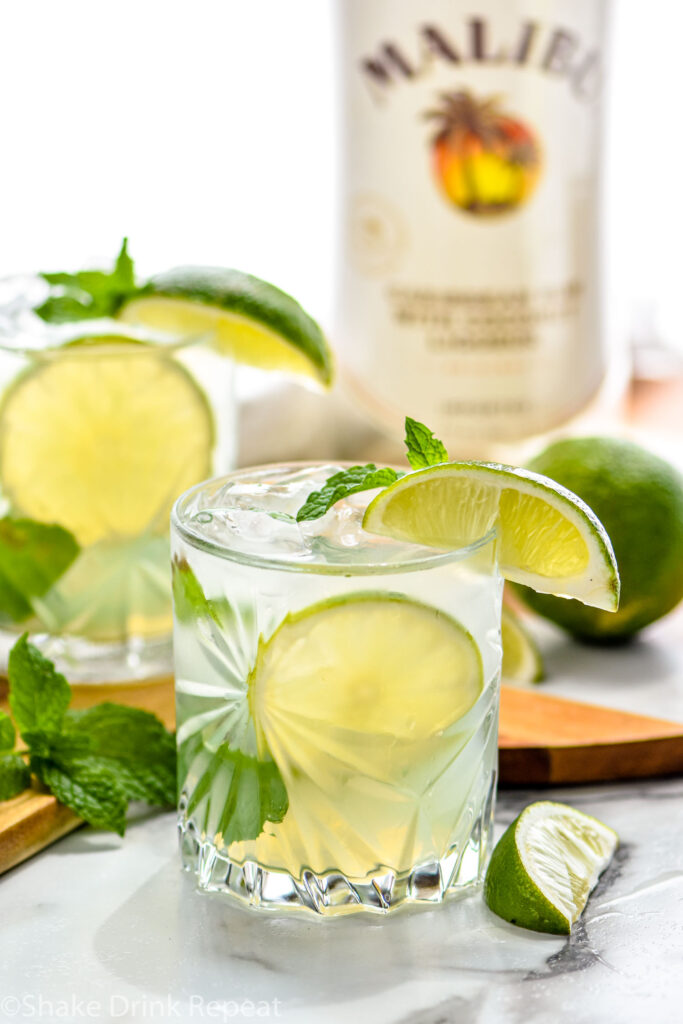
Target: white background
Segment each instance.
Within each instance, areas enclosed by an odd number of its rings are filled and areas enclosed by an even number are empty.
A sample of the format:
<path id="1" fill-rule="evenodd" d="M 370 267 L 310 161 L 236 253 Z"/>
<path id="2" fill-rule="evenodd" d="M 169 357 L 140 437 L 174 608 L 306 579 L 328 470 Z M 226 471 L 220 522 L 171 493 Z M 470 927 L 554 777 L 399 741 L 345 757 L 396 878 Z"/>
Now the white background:
<path id="1" fill-rule="evenodd" d="M 329 327 L 332 306 L 335 175 L 334 30 L 331 0 L 46 0 L 7 0 L 0 4 L 0 147 L 0 274 L 22 269 L 60 269 L 112 257 L 124 232 L 143 272 L 162 269 L 180 262 L 231 264 L 265 277 L 292 292 Z M 613 83 L 608 153 L 608 255 L 614 305 L 625 336 L 640 332 L 659 334 L 667 343 L 681 346 L 680 305 L 683 221 L 683 139 L 679 110 L 683 88 L 680 49 L 683 8 L 671 0 L 615 0 Z"/>

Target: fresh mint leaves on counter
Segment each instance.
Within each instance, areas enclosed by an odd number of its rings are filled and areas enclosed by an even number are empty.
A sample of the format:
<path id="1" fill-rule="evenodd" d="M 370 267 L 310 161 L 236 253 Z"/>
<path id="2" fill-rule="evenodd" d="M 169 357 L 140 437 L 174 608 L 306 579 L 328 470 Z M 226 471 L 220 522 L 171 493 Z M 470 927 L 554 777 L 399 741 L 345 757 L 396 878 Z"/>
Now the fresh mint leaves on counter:
<path id="1" fill-rule="evenodd" d="M 16 732 L 12 721 L 8 715 L 0 710 L 0 800 L 7 800 L 17 795 L 30 785 L 30 773 L 28 767 L 21 756 L 13 752 L 16 741 Z"/>
<path id="2" fill-rule="evenodd" d="M 321 517 L 335 504 L 343 498 L 361 491 L 387 487 L 405 474 L 390 467 L 377 467 L 373 462 L 340 471 L 329 477 L 320 490 L 312 492 L 298 511 L 296 518 L 298 522 L 313 520 Z M 444 445 L 425 425 L 407 416 L 405 422 L 407 457 L 412 469 L 417 470 L 448 461 L 448 454 Z"/>
<path id="3" fill-rule="evenodd" d="M 27 748 L 28 766 L 21 755 L 2 753 L 13 748 L 16 738 L 12 721 L 0 712 L 0 799 L 7 799 L 29 786 L 31 772 L 64 804 L 91 825 L 124 834 L 129 800 L 140 800 L 152 805 L 172 806 L 176 798 L 176 754 L 174 737 L 152 713 L 113 703 L 103 703 L 87 710 L 69 710 L 71 689 L 66 679 L 28 640 L 26 633 L 14 645 L 9 657 L 10 711 Z"/>
<path id="4" fill-rule="evenodd" d="M 135 284 L 134 263 L 127 250 L 128 239 L 124 238 L 112 271 L 86 270 L 75 273 L 58 272 L 54 273 L 43 272 L 40 276 L 56 291 L 40 306 L 33 311 L 46 322 L 58 324 L 88 319 L 114 316 L 127 299 L 145 290 Z"/>
<path id="5" fill-rule="evenodd" d="M 64 716 L 70 702 L 71 690 L 66 678 L 56 670 L 52 662 L 45 658 L 38 649 L 28 642 L 26 633 L 13 646 L 9 658 L 8 674 L 10 683 L 9 702 L 14 722 L 21 734 L 28 733 L 45 736 L 58 735 L 62 730 Z"/>
<path id="6" fill-rule="evenodd" d="M 16 741 L 16 731 L 13 723 L 10 717 L 4 712 L 0 711 L 0 755 L 13 751 Z"/>
<path id="7" fill-rule="evenodd" d="M 407 450 L 407 458 L 413 470 L 417 470 L 448 461 L 448 454 L 445 447 L 441 441 L 433 436 L 433 432 L 423 424 L 407 416 L 405 422 L 405 443 Z"/>
<path id="8" fill-rule="evenodd" d="M 0 622 L 22 622 L 33 614 L 32 599 L 44 596 L 75 560 L 80 551 L 79 544 L 70 532 L 55 524 L 46 524 L 23 518 L 2 517 L 0 521 Z"/>
<path id="9" fill-rule="evenodd" d="M 143 801 L 153 805 L 174 805 L 176 801 L 176 761 L 175 738 L 154 715 L 143 710 L 113 703 L 103 703 L 85 710 L 71 710 L 66 713 L 65 720 L 70 736 L 89 740 L 92 756 L 99 761 L 100 766 L 108 766 L 117 774 L 118 780 L 129 799 Z"/>

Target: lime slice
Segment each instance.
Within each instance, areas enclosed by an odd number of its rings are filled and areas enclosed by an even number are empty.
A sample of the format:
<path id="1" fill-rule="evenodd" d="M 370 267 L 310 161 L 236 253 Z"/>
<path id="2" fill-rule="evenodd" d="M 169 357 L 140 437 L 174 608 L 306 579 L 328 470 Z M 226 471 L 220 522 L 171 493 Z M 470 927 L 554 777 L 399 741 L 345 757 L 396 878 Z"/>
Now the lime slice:
<path id="1" fill-rule="evenodd" d="M 72 532 L 84 547 L 102 540 L 121 540 L 145 533 L 166 534 L 171 504 L 177 494 L 210 474 L 213 442 L 213 418 L 205 395 L 186 369 L 161 348 L 123 338 L 99 337 L 44 355 L 11 383 L 0 405 L 0 478 L 4 494 L 17 514 L 45 522 L 56 522 Z"/>
<path id="2" fill-rule="evenodd" d="M 282 725 L 289 717 L 314 720 L 319 728 L 345 728 L 356 733 L 385 733 L 398 738 L 420 739 L 433 735 L 464 715 L 479 697 L 483 686 L 480 654 L 471 636 L 460 624 L 438 610 L 397 595 L 373 593 L 329 600 L 288 617 L 259 653 L 250 681 L 250 702 L 257 729 L 267 748 L 282 747 Z"/>
<path id="3" fill-rule="evenodd" d="M 276 369 L 313 378 L 327 387 L 332 381 L 332 360 L 330 351 L 320 327 L 290 295 L 253 276 L 231 269 L 192 266 L 178 268 L 153 278 L 145 288 L 145 293 L 127 303 L 119 313 L 119 318 L 129 323 L 184 336 L 210 334 L 221 350 L 236 361 L 264 369 Z"/>
<path id="4" fill-rule="evenodd" d="M 484 690 L 481 655 L 472 637 L 462 625 L 439 610 L 398 595 L 368 592 L 325 601 L 288 617 L 261 648 L 249 681 L 249 700 L 260 757 L 271 756 L 281 773 L 290 805 L 284 820 L 251 844 L 237 845 L 230 853 L 237 859 L 257 858 L 260 863 L 300 874 L 302 864 L 321 872 L 336 868 L 351 877 L 364 877 L 374 866 L 385 865 L 394 870 L 408 870 L 422 851 L 447 848 L 470 799 L 472 786 L 481 773 L 483 739 L 473 740 L 478 723 L 465 718 Z"/>
<path id="5" fill-rule="evenodd" d="M 585 604 L 613 611 L 618 607 L 619 577 L 614 554 L 607 534 L 594 513 L 571 492 L 543 476 L 525 470 L 493 464 L 458 462 L 441 464 L 405 476 L 384 490 L 368 505 L 362 525 L 369 532 L 439 548 L 454 549 L 475 543 L 496 528 L 499 534 L 498 559 L 502 575 L 541 592 L 576 598 Z"/>
<path id="6" fill-rule="evenodd" d="M 544 679 L 544 669 L 542 657 L 535 643 L 521 623 L 517 615 L 509 608 L 504 606 L 502 610 L 501 629 L 503 654 L 502 661 L 502 675 L 505 680 L 521 683 L 538 683 Z"/>
<path id="7" fill-rule="evenodd" d="M 599 877 L 611 860 L 619 841 L 616 832 L 596 819 L 564 804 L 544 801 L 529 805 L 509 827 L 494 849 L 486 876 L 484 893 L 486 902 L 491 910 L 506 921 L 529 929 L 557 934 L 569 934 L 572 925 L 580 916 Z"/>

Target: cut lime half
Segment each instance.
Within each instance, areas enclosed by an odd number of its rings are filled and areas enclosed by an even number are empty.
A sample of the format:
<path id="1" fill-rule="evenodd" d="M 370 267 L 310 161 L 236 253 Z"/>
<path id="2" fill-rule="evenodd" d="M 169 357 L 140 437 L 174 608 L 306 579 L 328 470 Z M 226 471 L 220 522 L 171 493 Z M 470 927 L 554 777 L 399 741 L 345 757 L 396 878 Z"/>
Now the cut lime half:
<path id="1" fill-rule="evenodd" d="M 584 603 L 613 611 L 618 607 L 619 575 L 610 540 L 596 516 L 576 495 L 545 477 L 525 470 L 494 464 L 453 461 L 408 474 L 375 496 L 365 512 L 363 528 L 372 533 L 445 549 L 457 549 L 476 542 L 494 530 L 498 533 L 498 559 L 501 573 L 509 580 L 525 584 L 540 592 L 575 598 Z"/>
<path id="2" fill-rule="evenodd" d="M 187 266 L 178 268 L 155 277 L 145 286 L 144 293 L 128 302 L 119 313 L 119 318 L 128 323 L 183 336 L 209 335 L 218 348 L 237 362 L 265 369 L 275 369 L 315 379 L 324 386 L 329 386 L 332 379 L 332 357 L 321 328 L 292 297 L 274 286 L 255 277 L 236 270 L 212 267 Z"/>
<path id="3" fill-rule="evenodd" d="M 494 849 L 486 876 L 484 893 L 486 902 L 491 910 L 506 921 L 529 929 L 557 934 L 568 934 L 573 923 L 579 918 L 600 875 L 610 862 L 619 841 L 616 832 L 598 820 L 565 804 L 543 801 L 529 805 L 509 827 Z"/>

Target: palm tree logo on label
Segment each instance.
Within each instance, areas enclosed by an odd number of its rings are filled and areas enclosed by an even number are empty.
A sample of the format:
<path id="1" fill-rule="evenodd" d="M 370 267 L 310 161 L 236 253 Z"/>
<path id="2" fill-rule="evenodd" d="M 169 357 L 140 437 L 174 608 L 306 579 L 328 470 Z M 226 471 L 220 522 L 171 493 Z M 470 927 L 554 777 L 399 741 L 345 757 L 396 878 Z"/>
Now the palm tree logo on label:
<path id="1" fill-rule="evenodd" d="M 440 94 L 438 107 L 425 112 L 424 118 L 437 123 L 437 130 L 431 141 L 433 171 L 440 190 L 450 202 L 462 210 L 476 216 L 494 216 L 512 211 L 524 205 L 534 192 L 541 175 L 542 165 L 541 149 L 535 134 L 526 124 L 502 109 L 502 99 L 497 96 L 478 99 L 465 89 Z"/>

